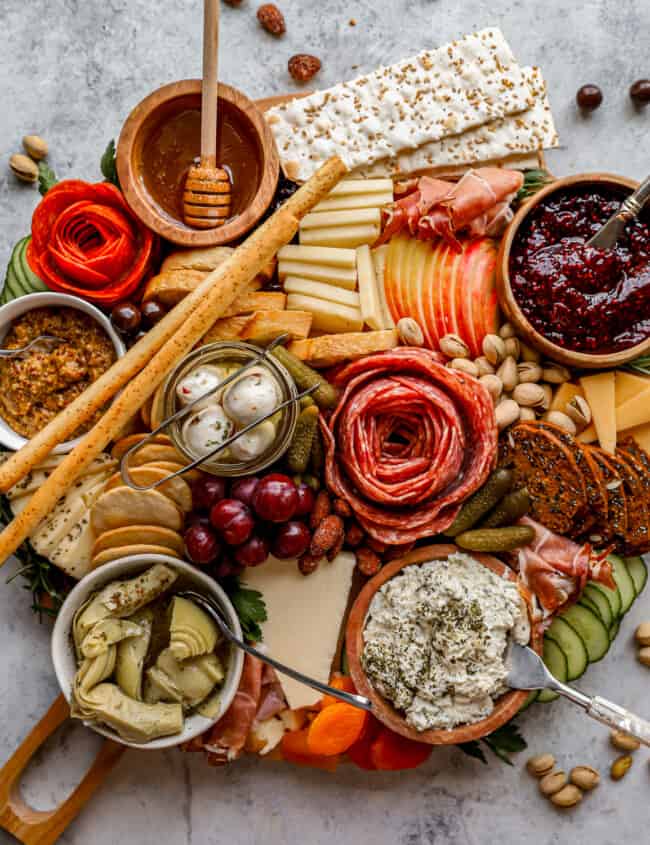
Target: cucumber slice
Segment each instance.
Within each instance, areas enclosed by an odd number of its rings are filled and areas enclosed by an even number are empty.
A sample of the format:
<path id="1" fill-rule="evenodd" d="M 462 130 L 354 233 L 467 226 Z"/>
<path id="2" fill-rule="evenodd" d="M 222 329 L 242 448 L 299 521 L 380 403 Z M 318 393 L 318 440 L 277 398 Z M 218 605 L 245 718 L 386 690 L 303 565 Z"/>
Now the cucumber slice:
<path id="1" fill-rule="evenodd" d="M 608 629 L 598 615 L 587 608 L 579 605 L 573 605 L 560 616 L 566 622 L 577 632 L 582 639 L 587 650 L 589 661 L 593 663 L 602 659 L 609 649 L 610 642 Z"/>
<path id="2" fill-rule="evenodd" d="M 30 292 L 30 288 L 25 276 L 24 276 L 20 260 L 20 252 L 23 246 L 23 240 L 16 243 L 12 251 L 9 262 L 8 275 L 12 273 L 18 286 L 23 292 L 23 294 Z"/>
<path id="3" fill-rule="evenodd" d="M 543 648 L 543 660 L 549 670 L 560 682 L 565 683 L 567 679 L 568 671 L 568 663 L 567 658 L 564 653 L 556 642 L 549 638 L 545 638 Z M 539 695 L 537 700 L 541 703 L 548 703 L 558 698 L 560 694 L 551 690 L 545 689 L 540 691 Z"/>
<path id="4" fill-rule="evenodd" d="M 26 253 L 28 245 L 31 240 L 31 236 L 25 236 L 19 244 L 18 258 L 22 272 L 22 276 L 31 292 L 36 292 L 47 291 L 48 289 L 44 282 L 37 275 L 31 268 L 28 263 Z"/>
<path id="5" fill-rule="evenodd" d="M 565 655 L 567 662 L 567 680 L 571 681 L 581 677 L 588 665 L 589 661 L 586 647 L 580 635 L 561 617 L 556 617 L 546 633 L 545 638 L 552 639 L 559 647 Z"/>
<path id="6" fill-rule="evenodd" d="M 614 640 L 618 634 L 620 628 L 621 620 L 619 617 L 614 623 L 610 629 L 609 632 L 610 643 L 614 641 Z"/>
<path id="7" fill-rule="evenodd" d="M 6 280 L 5 282 L 8 293 L 7 296 L 8 301 L 18 298 L 25 295 L 25 291 L 19 281 L 13 269 L 13 266 L 10 264 L 7 270 Z"/>
<path id="8" fill-rule="evenodd" d="M 614 617 L 611 606 L 606 596 L 598 589 L 593 585 L 587 584 L 579 603 L 585 603 L 590 607 L 595 608 L 607 628 L 610 628 L 617 617 Z"/>
<path id="9" fill-rule="evenodd" d="M 633 557 L 624 558 L 624 562 L 634 584 L 637 598 L 645 587 L 648 577 L 648 570 L 643 558 L 637 556 Z"/>
<path id="10" fill-rule="evenodd" d="M 594 602 L 587 597 L 583 595 L 577 603 L 585 607 L 598 616 L 608 629 L 612 623 L 608 621 L 606 622 L 598 607 L 594 603 Z"/>
<path id="11" fill-rule="evenodd" d="M 521 713 L 528 709 L 538 698 L 540 691 L 538 690 L 532 690 L 520 708 L 518 713 Z"/>
<path id="12" fill-rule="evenodd" d="M 598 591 L 604 595 L 610 605 L 613 619 L 618 619 L 621 615 L 622 602 L 620 592 L 617 586 L 612 590 L 602 584 L 591 581 L 587 585 L 591 591 Z"/>
<path id="13" fill-rule="evenodd" d="M 636 592 L 633 580 L 622 558 L 614 554 L 609 554 L 608 559 L 612 565 L 613 575 L 614 579 L 618 587 L 621 597 L 621 615 L 625 614 L 629 609 L 633 603 L 636 597 Z"/>

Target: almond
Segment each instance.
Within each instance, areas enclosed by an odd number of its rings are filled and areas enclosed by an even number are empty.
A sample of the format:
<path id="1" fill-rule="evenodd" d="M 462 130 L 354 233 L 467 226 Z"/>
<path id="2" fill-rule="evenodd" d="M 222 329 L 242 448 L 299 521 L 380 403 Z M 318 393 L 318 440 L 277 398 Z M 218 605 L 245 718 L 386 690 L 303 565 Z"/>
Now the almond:
<path id="1" fill-rule="evenodd" d="M 368 577 L 373 576 L 378 573 L 381 568 L 381 560 L 377 554 L 371 549 L 365 546 L 356 550 L 356 563 L 357 567 L 362 574 Z"/>
<path id="2" fill-rule="evenodd" d="M 316 529 L 320 524 L 332 511 L 332 507 L 329 494 L 324 490 L 320 490 L 316 497 L 314 505 L 309 517 L 309 525 L 312 531 Z"/>
<path id="3" fill-rule="evenodd" d="M 336 498 L 333 503 L 332 508 L 333 512 L 338 515 L 344 518 L 350 518 L 352 515 L 352 510 L 349 504 L 345 500 L 340 498 Z"/>
<path id="4" fill-rule="evenodd" d="M 281 11 L 275 4 L 269 3 L 261 5 L 257 12 L 257 16 L 258 20 L 265 30 L 276 36 L 282 36 L 286 31 L 286 26 L 284 17 Z"/>
<path id="5" fill-rule="evenodd" d="M 308 54 L 296 54 L 289 59 L 288 66 L 288 70 L 292 78 L 296 81 L 301 83 L 310 81 L 321 69 L 321 61 L 315 56 Z"/>
<path id="6" fill-rule="evenodd" d="M 352 522 L 347 528 L 345 536 L 345 542 L 348 547 L 355 548 L 359 546 L 365 539 L 365 533 L 358 523 Z"/>
<path id="7" fill-rule="evenodd" d="M 335 514 L 330 514 L 322 520 L 314 532 L 309 549 L 309 554 L 315 557 L 317 556 L 321 557 L 340 543 L 344 533 L 344 524 L 342 518 Z"/>
<path id="8" fill-rule="evenodd" d="M 298 560 L 298 570 L 304 575 L 310 575 L 317 569 L 322 556 L 314 556 L 310 554 L 305 554 Z"/>

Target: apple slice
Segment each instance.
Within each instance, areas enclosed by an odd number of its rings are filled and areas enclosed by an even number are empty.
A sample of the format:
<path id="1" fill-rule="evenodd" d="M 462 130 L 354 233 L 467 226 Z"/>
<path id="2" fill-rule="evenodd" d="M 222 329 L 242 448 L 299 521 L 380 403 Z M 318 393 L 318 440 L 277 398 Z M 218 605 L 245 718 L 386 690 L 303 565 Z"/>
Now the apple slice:
<path id="1" fill-rule="evenodd" d="M 409 301 L 410 314 L 418 323 L 422 329 L 426 345 L 430 348 L 434 348 L 435 339 L 431 333 L 428 316 L 426 312 L 426 297 L 425 293 L 428 283 L 428 265 L 431 253 L 431 247 L 428 243 L 417 241 L 417 246 L 413 253 L 412 268 L 410 272 L 411 290 Z"/>
<path id="2" fill-rule="evenodd" d="M 471 265 L 473 253 L 473 242 L 469 241 L 462 244 L 462 253 L 459 257 L 458 267 L 458 271 L 455 278 L 456 282 L 454 290 L 454 320 L 456 328 L 456 332 L 468 345 L 473 354 L 474 350 L 474 339 L 471 331 L 468 327 L 464 312 L 464 305 L 468 298 L 469 279 L 470 279 L 469 269 Z"/>
<path id="3" fill-rule="evenodd" d="M 472 330 L 474 334 L 476 349 L 481 350 L 483 339 L 487 333 L 492 332 L 496 329 L 497 321 L 497 307 L 495 281 L 496 253 L 493 243 L 488 239 L 477 240 L 475 248 L 476 254 L 470 270 L 470 294 Z"/>
<path id="4" fill-rule="evenodd" d="M 392 318 L 396 323 L 399 318 L 396 300 L 396 292 L 397 282 L 396 277 L 397 269 L 400 259 L 400 252 L 402 248 L 403 239 L 399 237 L 395 237 L 389 242 L 384 278 L 384 287 L 387 305 Z"/>
<path id="5" fill-rule="evenodd" d="M 403 252 L 399 275 L 398 296 L 398 307 L 400 311 L 400 317 L 406 317 L 411 316 L 412 309 L 411 298 L 411 275 L 418 244 L 416 240 L 412 238 L 408 238 Z"/>

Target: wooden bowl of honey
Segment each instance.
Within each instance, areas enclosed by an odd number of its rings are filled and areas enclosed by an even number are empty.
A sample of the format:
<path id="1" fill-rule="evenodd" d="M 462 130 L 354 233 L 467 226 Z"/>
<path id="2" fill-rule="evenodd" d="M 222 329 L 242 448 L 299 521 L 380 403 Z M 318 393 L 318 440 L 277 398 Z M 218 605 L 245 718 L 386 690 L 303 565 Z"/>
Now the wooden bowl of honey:
<path id="1" fill-rule="evenodd" d="M 255 226 L 269 207 L 276 189 L 279 171 L 279 161 L 273 137 L 261 111 L 240 91 L 219 83 L 217 160 L 230 174 L 232 186 L 232 215 L 222 227 L 206 230 L 193 229 L 183 222 L 183 190 L 188 170 L 200 158 L 201 80 L 184 80 L 166 85 L 153 92 L 134 108 L 122 128 L 117 148 L 117 169 L 121 187 L 129 205 L 138 218 L 151 229 L 171 242 L 187 247 L 223 245 L 241 238 Z"/>

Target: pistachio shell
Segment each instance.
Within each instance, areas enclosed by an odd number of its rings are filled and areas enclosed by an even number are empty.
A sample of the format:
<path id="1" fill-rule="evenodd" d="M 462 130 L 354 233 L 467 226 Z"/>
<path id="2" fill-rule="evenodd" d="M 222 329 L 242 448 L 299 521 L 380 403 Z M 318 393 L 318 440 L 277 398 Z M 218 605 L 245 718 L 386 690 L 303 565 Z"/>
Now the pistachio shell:
<path id="1" fill-rule="evenodd" d="M 462 372 L 473 377 L 478 378 L 479 373 L 477 365 L 473 362 L 465 358 L 454 358 L 449 365 L 451 368 Z"/>
<path id="2" fill-rule="evenodd" d="M 474 363 L 476 364 L 479 370 L 479 376 L 491 374 L 495 374 L 495 368 L 488 360 L 485 356 L 481 356 L 476 358 Z"/>
<path id="3" fill-rule="evenodd" d="M 614 761 L 611 767 L 610 772 L 611 778 L 614 780 L 620 780 L 626 775 L 633 763 L 633 759 L 629 754 L 627 755 L 621 756 Z"/>
<path id="4" fill-rule="evenodd" d="M 38 178 L 38 166 L 32 159 L 25 155 L 18 153 L 11 156 L 9 163 L 10 168 L 14 174 L 19 180 L 30 183 L 35 182 Z"/>
<path id="5" fill-rule="evenodd" d="M 551 384 L 562 384 L 570 380 L 571 374 L 567 368 L 556 364 L 547 364 L 543 366 L 542 376 L 544 381 Z"/>
<path id="6" fill-rule="evenodd" d="M 504 389 L 508 392 L 512 392 L 519 382 L 518 370 L 516 361 L 513 356 L 508 356 L 499 367 L 497 371 L 497 376 L 501 379 Z"/>
<path id="7" fill-rule="evenodd" d="M 519 419 L 523 422 L 534 421 L 537 419 L 537 414 L 533 408 L 525 407 L 520 407 L 520 415 Z"/>
<path id="8" fill-rule="evenodd" d="M 564 771 L 558 770 L 545 775 L 539 782 L 539 788 L 541 793 L 546 796 L 550 796 L 562 790 L 568 784 L 568 777 Z"/>
<path id="9" fill-rule="evenodd" d="M 637 657 L 639 662 L 643 665 L 650 667 L 650 646 L 645 646 L 639 649 Z"/>
<path id="10" fill-rule="evenodd" d="M 504 386 L 501 380 L 497 375 L 491 374 L 487 374 L 480 377 L 479 381 L 481 382 L 490 394 L 492 398 L 495 402 L 499 399 L 503 391 Z"/>
<path id="11" fill-rule="evenodd" d="M 529 759 L 526 765 L 528 772 L 536 777 L 541 777 L 549 773 L 553 770 L 555 763 L 555 759 L 553 755 L 549 753 L 536 755 Z"/>
<path id="12" fill-rule="evenodd" d="M 512 337 L 505 339 L 504 344 L 505 346 L 506 356 L 512 356 L 516 361 L 519 359 L 521 350 L 520 341 L 515 337 Z"/>
<path id="13" fill-rule="evenodd" d="M 569 434 L 574 435 L 577 433 L 577 428 L 573 420 L 566 414 L 560 411 L 549 411 L 544 417 L 546 421 L 558 426 L 568 432 Z"/>
<path id="14" fill-rule="evenodd" d="M 567 402 L 565 407 L 567 415 L 573 420 L 579 430 L 586 428 L 591 423 L 592 417 L 592 413 L 589 404 L 583 397 L 575 396 L 571 401 Z"/>
<path id="15" fill-rule="evenodd" d="M 453 359 L 459 358 L 464 359 L 469 358 L 470 354 L 469 348 L 462 338 L 454 334 L 447 334 L 440 340 L 439 345 L 441 352 L 447 357 Z"/>
<path id="16" fill-rule="evenodd" d="M 619 750 L 629 752 L 638 750 L 641 744 L 639 740 L 623 731 L 612 730 L 610 734 L 610 740 L 612 745 Z"/>
<path id="17" fill-rule="evenodd" d="M 519 382 L 524 383 L 535 383 L 539 382 L 542 376 L 542 369 L 540 365 L 534 362 L 527 362 L 525 361 L 518 364 L 518 372 Z"/>
<path id="18" fill-rule="evenodd" d="M 499 336 L 504 340 L 515 337 L 515 330 L 512 324 L 507 322 L 500 327 L 499 332 Z"/>
<path id="19" fill-rule="evenodd" d="M 582 800 L 583 794 L 581 790 L 576 785 L 568 784 L 561 790 L 550 797 L 551 802 L 555 805 L 562 808 L 569 808 L 577 805 Z"/>
<path id="20" fill-rule="evenodd" d="M 520 413 L 520 408 L 517 402 L 512 399 L 505 399 L 498 404 L 495 410 L 496 420 L 498 429 L 501 431 L 518 420 Z"/>
<path id="21" fill-rule="evenodd" d="M 526 407 L 541 407 L 545 398 L 545 394 L 541 385 L 530 383 L 524 383 L 516 386 L 513 391 L 513 397 L 514 401 L 521 406 Z"/>
<path id="22" fill-rule="evenodd" d="M 581 765 L 573 768 L 570 773 L 570 780 L 572 784 L 585 791 L 590 791 L 600 784 L 600 775 L 597 770 L 589 766 Z"/>
<path id="23" fill-rule="evenodd" d="M 485 356 L 492 365 L 496 366 L 502 362 L 506 356 L 506 352 L 505 341 L 497 335 L 488 334 L 484 338 L 482 344 L 482 349 Z"/>
<path id="24" fill-rule="evenodd" d="M 22 140 L 23 146 L 27 154 L 34 160 L 38 161 L 44 158 L 48 155 L 49 149 L 47 142 L 37 135 L 25 135 Z"/>
<path id="25" fill-rule="evenodd" d="M 397 323 L 397 328 L 401 341 L 404 345 L 420 347 L 424 345 L 424 337 L 422 329 L 415 319 L 408 317 L 400 319 Z"/>
<path id="26" fill-rule="evenodd" d="M 635 638 L 638 644 L 642 646 L 650 646 L 650 622 L 641 622 L 638 626 L 635 632 Z"/>

